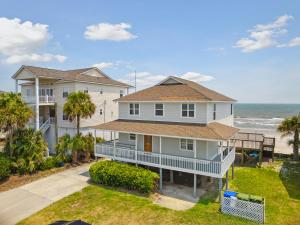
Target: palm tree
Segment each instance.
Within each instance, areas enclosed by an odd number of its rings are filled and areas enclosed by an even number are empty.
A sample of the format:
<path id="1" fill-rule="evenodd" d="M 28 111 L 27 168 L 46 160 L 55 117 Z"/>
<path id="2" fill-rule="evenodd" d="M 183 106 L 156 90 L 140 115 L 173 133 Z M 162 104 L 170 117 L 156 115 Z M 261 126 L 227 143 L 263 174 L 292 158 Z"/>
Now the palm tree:
<path id="1" fill-rule="evenodd" d="M 56 146 L 56 153 L 58 158 L 65 162 L 66 161 L 67 161 L 68 152 L 70 151 L 72 146 L 71 147 L 72 139 L 69 134 L 66 134 L 58 138 L 58 144 Z"/>
<path id="2" fill-rule="evenodd" d="M 92 102 L 89 94 L 81 92 L 73 92 L 67 97 L 67 101 L 64 105 L 63 111 L 67 114 L 70 121 L 73 121 L 75 118 L 77 122 L 77 135 L 79 135 L 80 131 L 80 119 L 82 118 L 86 118 L 91 117 L 95 112 L 96 105 Z"/>
<path id="3" fill-rule="evenodd" d="M 23 128 L 29 120 L 33 115 L 33 112 L 31 108 L 24 102 L 19 94 L 14 93 L 10 92 L 12 93 L 1 93 L 0 96 L 0 128 L 4 129 L 4 130 L 8 131 L 9 147 L 10 148 L 11 148 L 14 129 L 15 130 L 18 128 Z M 11 152 L 10 155 L 12 154 Z"/>
<path id="4" fill-rule="evenodd" d="M 282 133 L 282 137 L 286 136 L 290 136 L 292 135 L 295 137 L 287 142 L 289 145 L 293 145 L 293 159 L 295 160 L 299 160 L 299 146 L 300 142 L 299 141 L 300 123 L 300 118 L 296 117 L 298 116 L 293 116 L 291 117 L 285 118 L 278 127 L 278 131 Z"/>
<path id="5" fill-rule="evenodd" d="M 84 151 L 85 147 L 86 149 L 86 144 L 85 140 L 81 134 L 77 134 L 79 135 L 76 135 L 71 139 L 70 148 L 72 152 L 72 160 L 75 164 L 77 162 L 78 158 L 78 152 L 80 151 Z"/>
<path id="6" fill-rule="evenodd" d="M 86 159 L 87 161 L 91 158 L 90 157 L 94 150 L 95 139 L 91 133 L 87 133 L 89 134 L 83 137 L 85 141 L 85 151 Z"/>

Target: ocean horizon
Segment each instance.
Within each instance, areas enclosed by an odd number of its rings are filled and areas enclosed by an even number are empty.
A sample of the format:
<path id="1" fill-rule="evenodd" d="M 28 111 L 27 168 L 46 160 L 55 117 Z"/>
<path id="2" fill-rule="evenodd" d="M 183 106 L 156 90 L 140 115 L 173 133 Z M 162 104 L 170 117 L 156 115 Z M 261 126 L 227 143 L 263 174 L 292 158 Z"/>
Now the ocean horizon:
<path id="1" fill-rule="evenodd" d="M 279 125 L 284 118 L 296 115 L 300 112 L 300 104 L 296 104 L 262 103 L 236 103 L 234 110 L 235 116 L 234 121 L 234 125 L 242 129 L 263 130 L 276 131 L 277 126 Z"/>

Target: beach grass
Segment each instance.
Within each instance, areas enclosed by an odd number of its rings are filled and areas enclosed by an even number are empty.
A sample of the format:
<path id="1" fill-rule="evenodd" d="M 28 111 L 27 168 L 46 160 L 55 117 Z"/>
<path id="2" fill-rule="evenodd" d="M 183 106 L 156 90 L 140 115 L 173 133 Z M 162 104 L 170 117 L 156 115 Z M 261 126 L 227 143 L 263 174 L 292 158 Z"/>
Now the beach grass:
<path id="1" fill-rule="evenodd" d="M 219 203 L 215 201 L 216 193 L 210 193 L 200 200 L 195 207 L 186 211 L 176 211 L 161 207 L 155 204 L 148 198 L 96 185 L 90 185 L 81 191 L 67 197 L 53 204 L 19 223 L 28 225 L 47 224 L 59 220 L 71 220 L 80 219 L 93 224 L 189 224 L 231 224 L 257 224 L 246 220 L 221 214 L 219 210 Z M 230 181 L 230 189 L 241 192 L 262 196 L 266 198 L 266 224 L 288 224 L 292 225 L 296 224 L 300 224 L 300 162 L 295 163 L 288 161 L 280 161 L 273 167 L 257 168 L 237 167 L 235 173 L 235 179 Z M 279 174 L 278 167 L 278 163 L 284 167 L 280 170 L 284 172 Z"/>

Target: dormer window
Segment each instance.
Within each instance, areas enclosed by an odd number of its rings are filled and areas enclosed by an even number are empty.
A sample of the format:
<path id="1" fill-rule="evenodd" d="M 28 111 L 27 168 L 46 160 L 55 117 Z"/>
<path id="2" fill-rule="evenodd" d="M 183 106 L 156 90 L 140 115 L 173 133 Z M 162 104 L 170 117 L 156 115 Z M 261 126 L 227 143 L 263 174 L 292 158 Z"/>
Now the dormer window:
<path id="1" fill-rule="evenodd" d="M 124 90 L 120 90 L 120 98 L 124 96 Z"/>
<path id="2" fill-rule="evenodd" d="M 130 115 L 139 115 L 139 104 L 135 103 L 130 103 L 129 106 L 129 111 Z"/>
<path id="3" fill-rule="evenodd" d="M 102 96 L 103 93 L 103 90 L 101 88 L 99 92 Z"/>
<path id="4" fill-rule="evenodd" d="M 188 117 L 192 118 L 195 117 L 195 105 L 193 104 L 182 104 L 182 117 Z"/>
<path id="5" fill-rule="evenodd" d="M 86 87 L 83 92 L 86 93 L 88 93 L 88 88 Z"/>

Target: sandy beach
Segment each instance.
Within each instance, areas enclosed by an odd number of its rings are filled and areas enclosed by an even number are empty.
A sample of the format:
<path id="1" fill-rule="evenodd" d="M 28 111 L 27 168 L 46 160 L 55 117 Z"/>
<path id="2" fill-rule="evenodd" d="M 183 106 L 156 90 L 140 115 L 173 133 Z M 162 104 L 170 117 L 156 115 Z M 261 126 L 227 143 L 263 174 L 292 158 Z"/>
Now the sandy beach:
<path id="1" fill-rule="evenodd" d="M 275 153 L 292 154 L 293 152 L 292 146 L 288 146 L 287 141 L 293 137 L 287 137 L 281 138 L 281 134 L 274 130 L 253 129 L 247 128 L 239 128 L 244 132 L 261 133 L 265 135 L 267 137 L 274 137 L 276 138 L 275 147 Z"/>

